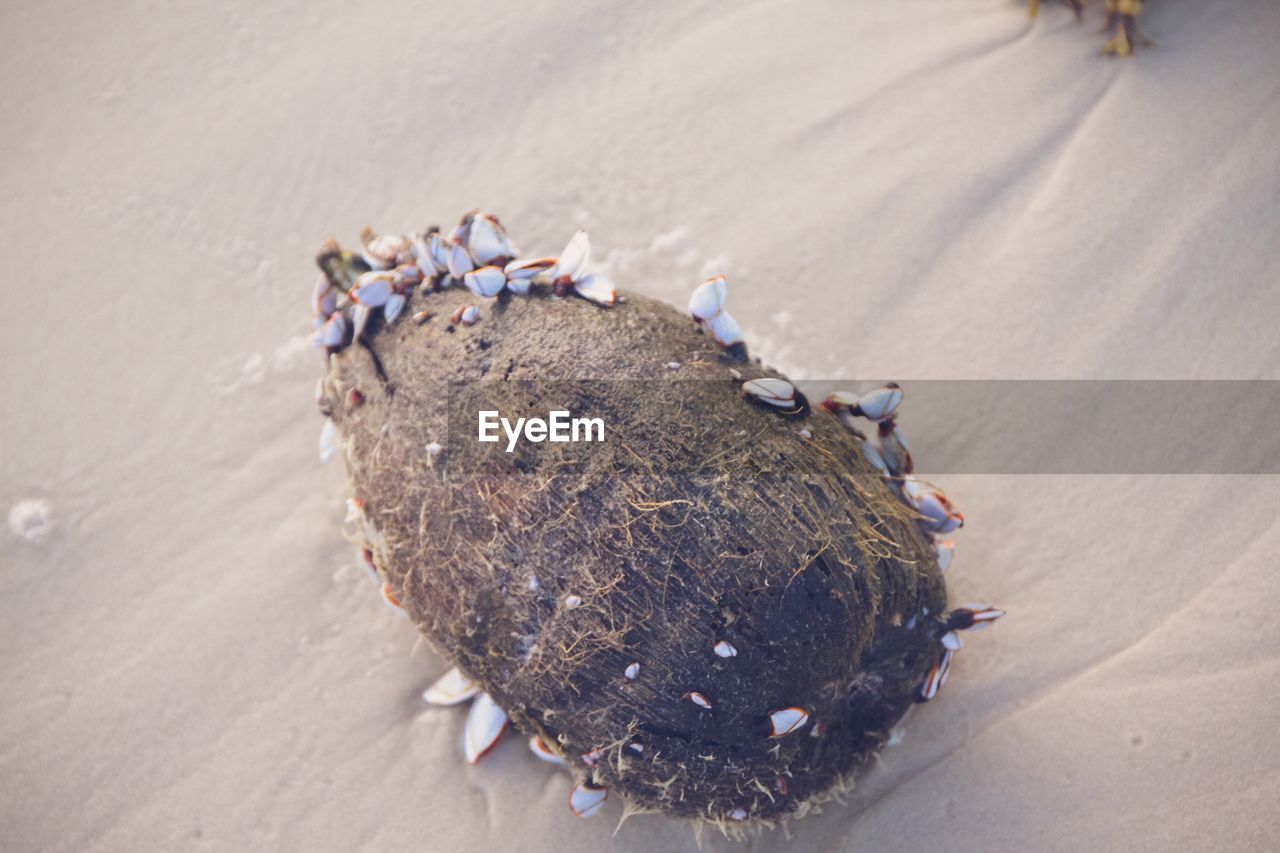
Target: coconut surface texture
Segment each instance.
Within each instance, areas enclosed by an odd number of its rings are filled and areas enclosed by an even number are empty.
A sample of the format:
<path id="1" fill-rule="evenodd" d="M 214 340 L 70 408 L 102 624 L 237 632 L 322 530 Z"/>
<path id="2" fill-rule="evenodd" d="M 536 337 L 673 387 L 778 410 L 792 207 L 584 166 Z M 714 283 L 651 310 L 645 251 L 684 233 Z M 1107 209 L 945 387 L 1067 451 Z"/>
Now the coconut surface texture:
<path id="1" fill-rule="evenodd" d="M 576 777 L 624 797 L 628 809 L 741 826 L 737 821 L 777 822 L 802 815 L 847 785 L 851 773 L 880 747 L 939 661 L 947 595 L 931 544 L 838 419 L 818 407 L 790 416 L 743 397 L 742 381 L 775 374 L 704 335 L 686 314 L 633 293 L 611 310 L 537 286 L 531 294 L 481 301 L 462 287 L 416 292 L 399 323 L 372 322 L 361 343 L 332 354 L 322 390 L 341 435 L 353 498 L 364 514 L 356 534 L 405 610 L 429 641 L 504 708 L 516 728 L 561 754 Z M 589 445 L 523 444 L 508 456 L 504 440 L 477 453 L 474 412 L 482 406 L 512 417 L 561 409 L 606 421 L 606 441 Z M 470 327 L 450 321 L 457 308 L 478 303 L 480 320 Z M 770 716 L 791 707 L 805 714 L 788 734 L 774 731 L 799 715 Z"/>

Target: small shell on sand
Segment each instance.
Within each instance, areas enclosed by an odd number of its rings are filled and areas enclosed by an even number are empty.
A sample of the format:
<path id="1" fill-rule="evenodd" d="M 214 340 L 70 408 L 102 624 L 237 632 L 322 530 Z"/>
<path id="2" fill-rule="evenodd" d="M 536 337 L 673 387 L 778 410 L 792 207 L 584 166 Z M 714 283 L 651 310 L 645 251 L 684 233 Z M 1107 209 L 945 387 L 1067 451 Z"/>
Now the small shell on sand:
<path id="1" fill-rule="evenodd" d="M 45 540 L 53 530 L 52 509 L 50 502 L 40 499 L 26 499 L 18 501 L 11 509 L 8 518 L 10 529 L 14 535 L 28 542 L 39 544 Z"/>

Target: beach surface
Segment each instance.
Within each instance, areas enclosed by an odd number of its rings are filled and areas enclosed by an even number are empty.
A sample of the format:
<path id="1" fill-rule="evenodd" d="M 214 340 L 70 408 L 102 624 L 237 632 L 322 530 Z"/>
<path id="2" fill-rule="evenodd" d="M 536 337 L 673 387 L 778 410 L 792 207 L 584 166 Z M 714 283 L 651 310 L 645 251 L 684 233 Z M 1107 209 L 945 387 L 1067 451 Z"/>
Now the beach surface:
<path id="1" fill-rule="evenodd" d="M 529 254 L 553 254 L 582 226 L 619 286 L 681 305 L 706 274 L 728 273 L 732 306 L 753 352 L 797 378 L 895 379 L 909 383 L 937 379 L 1280 379 L 1280 5 L 1262 0 L 1151 1 L 1140 23 L 1160 44 L 1127 61 L 1100 57 L 1100 2 L 1078 24 L 1066 7 L 1045 3 L 1036 21 L 1008 0 L 664 3 L 156 2 L 70 3 L 0 2 L 0 246 L 9 259 L 0 310 L 9 320 L 0 348 L 0 507 L 9 515 L 0 550 L 0 848 L 17 851 L 693 850 L 689 828 L 652 815 L 626 820 L 615 797 L 594 820 L 576 820 L 565 806 L 570 781 L 512 738 L 474 768 L 461 759 L 462 712 L 424 707 L 420 692 L 447 667 L 375 593 L 341 531 L 346 479 L 339 463 L 319 466 L 313 386 L 322 369 L 308 317 L 315 249 L 329 234 L 352 246 L 362 226 L 407 233 L 479 206 L 498 214 Z M 703 850 L 1253 850 L 1273 846 L 1280 829 L 1280 722 L 1278 476 L 975 474 L 940 480 L 968 517 L 948 579 L 952 601 L 989 600 L 1009 611 L 998 627 L 969 639 L 938 699 L 922 706 L 842 805 L 746 843 L 708 837 Z"/>

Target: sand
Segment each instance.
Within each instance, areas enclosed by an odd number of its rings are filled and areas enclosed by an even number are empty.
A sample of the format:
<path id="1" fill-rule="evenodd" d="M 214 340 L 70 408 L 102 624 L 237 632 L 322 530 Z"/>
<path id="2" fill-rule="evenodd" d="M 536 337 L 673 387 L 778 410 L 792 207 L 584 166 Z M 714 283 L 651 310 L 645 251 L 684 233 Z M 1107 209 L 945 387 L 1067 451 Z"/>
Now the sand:
<path id="1" fill-rule="evenodd" d="M 1161 45 L 1128 62 L 1099 58 L 1096 7 L 1083 27 L 1053 4 L 1034 23 L 1006 0 L 656 4 L 499 3 L 229 3 L 5 3 L 0 11 L 0 245 L 10 260 L 0 307 L 9 321 L 0 348 L 0 504 L 14 525 L 0 534 L 0 847 L 9 850 L 688 850 L 687 829 L 650 816 L 616 827 L 620 805 L 580 822 L 565 807 L 568 782 L 513 740 L 475 768 L 459 756 L 463 714 L 424 709 L 418 694 L 445 667 L 376 596 L 340 533 L 345 474 L 317 464 L 313 385 L 319 370 L 306 313 L 314 248 L 330 233 L 352 243 L 361 225 L 408 231 L 479 205 L 499 213 L 528 251 L 554 252 L 583 225 L 620 285 L 681 304 L 705 272 L 729 273 L 732 305 L 754 351 L 805 377 L 978 378 L 1280 379 L 1280 157 L 1280 8 L 1268 2 L 1151 2 L 1142 23 Z M 905 737 L 842 805 L 797 825 L 789 849 L 1263 849 L 1280 832 L 1280 717 L 1271 689 L 1280 675 L 1277 477 L 968 474 L 943 481 L 969 518 L 948 578 L 954 601 L 987 598 L 1010 611 L 998 628 L 971 638 L 940 698 L 914 713 Z M 783 850 L 781 833 L 749 846 Z"/>

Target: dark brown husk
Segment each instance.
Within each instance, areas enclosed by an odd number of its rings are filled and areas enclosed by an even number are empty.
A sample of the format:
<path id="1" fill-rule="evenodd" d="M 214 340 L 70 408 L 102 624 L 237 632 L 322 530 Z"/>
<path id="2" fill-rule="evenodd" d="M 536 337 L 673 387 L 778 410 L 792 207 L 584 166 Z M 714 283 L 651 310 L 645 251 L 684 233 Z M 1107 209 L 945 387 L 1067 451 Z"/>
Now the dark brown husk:
<path id="1" fill-rule="evenodd" d="M 765 824 L 800 815 L 844 787 L 910 707 L 937 656 L 945 592 L 932 547 L 838 421 L 820 409 L 792 419 L 743 399 L 740 381 L 774 373 L 724 352 L 673 307 L 634 295 L 613 309 L 539 293 L 481 304 L 481 321 L 473 327 L 449 324 L 455 307 L 479 301 L 457 286 L 415 295 L 403 318 L 332 357 L 327 387 L 344 440 L 353 496 L 364 501 L 377 565 L 425 636 L 508 711 L 516 727 L 561 750 L 576 775 L 606 785 L 635 809 L 718 823 L 736 807 Z M 496 466 L 475 455 L 474 413 L 480 399 L 499 400 L 504 415 L 541 414 L 554 407 L 606 420 L 605 445 L 526 445 Z M 770 738 L 768 712 L 789 706 L 808 709 L 809 725 L 783 738 Z M 450 380 L 504 380 L 453 387 L 454 410 L 470 410 L 470 432 L 448 435 Z M 545 380 L 650 379 L 652 382 L 561 382 L 550 400 Z M 707 712 L 682 697 L 697 690 L 715 705 Z M 727 660 L 712 653 L 722 639 L 739 652 Z M 434 317 L 419 326 L 408 317 L 425 307 Z M 432 441 L 447 445 L 438 459 L 425 452 Z M 632 661 L 641 665 L 635 682 L 622 675 Z M 352 387 L 365 396 L 358 408 L 348 402 Z M 581 756 L 604 753 L 592 767 Z"/>

